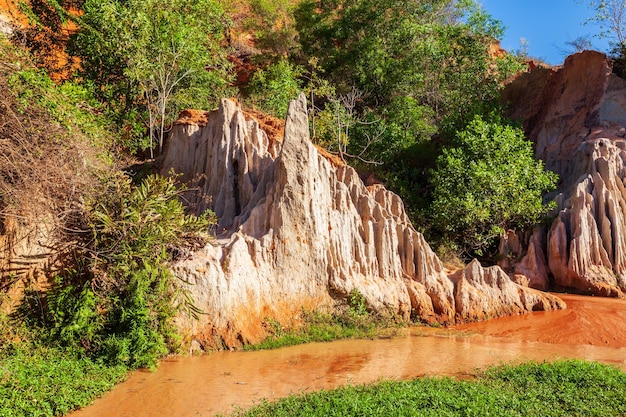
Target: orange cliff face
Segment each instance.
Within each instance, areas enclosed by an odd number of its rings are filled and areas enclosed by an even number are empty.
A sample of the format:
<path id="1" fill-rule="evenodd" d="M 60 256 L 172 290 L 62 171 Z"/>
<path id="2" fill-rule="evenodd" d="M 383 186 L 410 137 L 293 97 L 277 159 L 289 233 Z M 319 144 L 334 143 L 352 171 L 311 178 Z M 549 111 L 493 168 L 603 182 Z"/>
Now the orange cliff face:
<path id="1" fill-rule="evenodd" d="M 493 58 L 500 58 L 504 56 L 508 53 L 506 50 L 501 47 L 501 45 L 500 41 L 493 41 L 489 46 L 489 55 Z"/>
<path id="2" fill-rule="evenodd" d="M 23 32 L 27 45 L 31 46 L 31 50 L 38 56 L 41 65 L 48 70 L 51 78 L 56 82 L 68 79 L 80 66 L 80 62 L 79 58 L 72 56 L 67 52 L 66 48 L 69 37 L 77 31 L 78 27 L 75 22 L 69 20 L 62 26 L 61 30 L 57 33 L 44 29 L 40 31 L 35 31 L 31 25 L 27 16 L 21 11 L 17 0 L 0 0 L 0 26 L 3 21 L 9 26 Z M 70 13 L 76 16 L 80 16 L 81 12 L 78 8 L 71 8 Z"/>
<path id="3" fill-rule="evenodd" d="M 28 24 L 28 20 L 26 16 L 19 10 L 18 2 L 14 0 L 0 0 L 0 15 L 4 17 L 6 22 L 7 21 L 18 26 L 24 26 Z"/>
<path id="4" fill-rule="evenodd" d="M 527 243 L 526 251 L 507 243 L 511 259 L 521 259 L 512 271 L 520 277 L 525 276 L 533 287 L 561 289 L 600 296 L 626 297 L 626 191 L 624 187 L 626 173 L 626 81 L 612 72 L 612 63 L 603 53 L 587 51 L 568 56 L 561 68 L 537 68 L 518 77 L 504 90 L 503 97 L 512 119 L 522 121 L 527 136 L 534 144 L 536 157 L 544 162 L 546 168 L 560 175 L 557 190 L 552 196 L 558 206 L 551 226 L 538 228 Z"/>

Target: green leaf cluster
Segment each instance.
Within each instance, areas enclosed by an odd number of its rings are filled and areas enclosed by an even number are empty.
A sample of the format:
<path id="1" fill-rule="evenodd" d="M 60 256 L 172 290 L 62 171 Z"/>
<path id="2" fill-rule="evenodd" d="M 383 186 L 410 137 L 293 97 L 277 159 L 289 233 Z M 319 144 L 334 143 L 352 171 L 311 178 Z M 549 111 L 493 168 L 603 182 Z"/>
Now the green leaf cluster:
<path id="1" fill-rule="evenodd" d="M 255 47 L 264 51 L 264 54 L 270 58 L 274 56 L 285 57 L 290 54 L 297 44 L 296 38 L 297 34 L 293 24 L 293 11 L 297 2 L 290 0 L 250 0 L 249 4 L 252 14 L 247 20 L 245 26 L 248 30 L 252 30 L 255 38 Z"/>
<path id="2" fill-rule="evenodd" d="M 455 244 L 463 253 L 473 255 L 485 255 L 484 251 L 492 245 L 497 237 L 505 233 L 507 229 L 524 229 L 537 223 L 549 210 L 551 206 L 542 203 L 543 194 L 554 189 L 557 178 L 556 174 L 544 170 L 543 163 L 535 159 L 531 143 L 525 139 L 523 131 L 497 120 L 491 122 L 477 115 L 466 129 L 458 133 L 454 146 L 443 149 L 442 155 L 438 157 L 436 167 L 431 173 L 431 180 L 434 187 L 432 209 L 432 217 L 434 224 L 446 239 Z"/>
<path id="3" fill-rule="evenodd" d="M 128 178 L 116 179 L 107 190 L 108 198 L 94 201 L 88 211 L 91 235 L 80 253 L 80 269 L 66 271 L 58 276 L 55 285 L 43 296 L 37 292 L 33 294 L 39 300 L 25 303 L 26 316 L 40 313 L 37 324 L 48 332 L 50 341 L 85 352 L 91 357 L 100 359 L 111 365 L 121 364 L 131 368 L 154 367 L 159 357 L 177 349 L 178 339 L 172 320 L 182 308 L 195 309 L 188 304 L 188 299 L 168 268 L 168 263 L 177 249 L 194 242 L 203 235 L 208 239 L 208 229 L 215 219 L 210 212 L 200 217 L 185 214 L 173 179 L 150 175 L 137 186 L 133 186 Z"/>
<path id="4" fill-rule="evenodd" d="M 486 115 L 493 111 L 501 111 L 498 99 L 501 88 L 509 77 L 522 69 L 522 65 L 513 56 L 493 54 L 493 48 L 503 33 L 503 26 L 472 0 L 458 1 L 445 0 L 404 2 L 395 0 L 339 0 L 331 1 L 303 0 L 294 11 L 301 46 L 300 55 L 294 55 L 299 62 L 314 59 L 324 77 L 333 88 L 334 97 L 310 97 L 320 109 L 314 112 L 314 139 L 361 169 L 375 173 L 404 198 L 419 228 L 430 228 L 423 221 L 430 210 L 432 186 L 428 181 L 428 172 L 444 146 L 477 115 Z M 356 91 L 358 100 L 348 99 Z"/>
<path id="5" fill-rule="evenodd" d="M 286 117 L 289 102 L 295 98 L 301 90 L 300 81 L 299 79 L 303 71 L 302 68 L 291 63 L 285 59 L 282 59 L 277 62 L 269 65 L 266 69 L 259 70 L 255 73 L 250 83 L 250 100 L 254 105 L 258 105 L 262 110 L 278 116 L 282 118 Z"/>
<path id="6" fill-rule="evenodd" d="M 478 103 L 496 99 L 501 82 L 511 74 L 491 70 L 501 58 L 491 56 L 489 52 L 490 45 L 501 32 L 501 28 L 472 1 L 454 2 L 449 0 L 405 2 L 394 0 L 375 1 L 371 0 L 325 1 L 306 0 L 300 3 L 295 13 L 303 53 L 308 57 L 313 56 L 318 58 L 321 66 L 333 81 L 339 93 L 344 93 L 355 87 L 369 94 L 367 105 L 385 108 L 400 97 L 414 99 L 419 105 L 429 107 L 438 121 L 459 117 L 472 112 Z"/>
<path id="7" fill-rule="evenodd" d="M 44 69 L 26 68 L 12 74 L 8 80 L 8 84 L 15 93 L 19 104 L 22 110 L 37 104 L 42 109 L 51 117 L 52 121 L 70 133 L 75 133 L 77 137 L 84 136 L 88 138 L 90 144 L 97 148 L 102 152 L 111 145 L 112 137 L 110 130 L 115 128 L 107 119 L 100 116 L 104 109 L 104 105 L 92 95 L 90 89 L 82 84 L 71 81 L 67 81 L 57 84 L 52 81 Z"/>
<path id="8" fill-rule="evenodd" d="M 191 107 L 198 108 L 211 108 L 223 97 L 231 95 L 229 69 L 230 65 L 226 58 L 226 51 L 221 45 L 228 18 L 217 0 L 131 0 L 127 1 L 109 0 L 86 0 L 82 6 L 83 14 L 79 21 L 81 29 L 72 39 L 72 48 L 81 61 L 83 77 L 93 83 L 97 96 L 109 105 L 112 112 L 118 116 L 118 123 L 123 123 L 129 111 L 141 109 L 150 134 L 151 146 L 161 147 L 168 127 L 182 109 Z"/>

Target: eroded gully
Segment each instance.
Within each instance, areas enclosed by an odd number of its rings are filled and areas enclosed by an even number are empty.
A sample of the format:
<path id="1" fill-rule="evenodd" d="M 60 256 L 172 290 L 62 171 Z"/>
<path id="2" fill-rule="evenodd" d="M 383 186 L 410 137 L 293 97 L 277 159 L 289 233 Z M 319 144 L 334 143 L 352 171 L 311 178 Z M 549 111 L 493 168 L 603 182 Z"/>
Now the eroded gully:
<path id="1" fill-rule="evenodd" d="M 551 360 L 559 358 L 580 358 L 612 364 L 626 370 L 626 300 L 605 299 L 565 295 L 561 297 L 568 303 L 568 310 L 511 317 L 464 325 L 451 329 L 408 329 L 401 335 L 390 339 L 374 340 L 354 340 L 309 344 L 270 351 L 252 352 L 219 352 L 204 356 L 169 358 L 163 361 L 156 372 L 136 371 L 130 378 L 90 406 L 69 416 L 74 417 L 145 417 L 152 416 L 203 417 L 232 411 L 233 406 L 247 407 L 264 398 L 272 400 L 296 393 L 336 387 L 347 384 L 361 384 L 382 379 L 406 379 L 427 375 L 454 375 L 473 372 L 478 369 L 504 362 L 517 362 L 527 360 Z"/>

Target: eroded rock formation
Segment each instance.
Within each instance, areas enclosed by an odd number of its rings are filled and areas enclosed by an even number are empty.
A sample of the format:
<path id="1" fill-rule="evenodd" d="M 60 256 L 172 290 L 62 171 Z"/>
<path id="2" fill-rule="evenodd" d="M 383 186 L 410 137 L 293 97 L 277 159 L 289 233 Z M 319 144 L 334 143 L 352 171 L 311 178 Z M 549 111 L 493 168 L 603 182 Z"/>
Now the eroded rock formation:
<path id="1" fill-rule="evenodd" d="M 0 222 L 0 286 L 4 296 L 0 303 L 0 311 L 11 313 L 20 302 L 24 289 L 28 287 L 36 289 L 46 288 L 51 271 L 59 270 L 59 259 L 58 243 L 54 238 L 54 222 L 49 218 L 37 218 L 36 221 L 28 222 L 9 216 L 5 216 Z"/>
<path id="2" fill-rule="evenodd" d="M 409 221 L 400 198 L 380 185 L 366 187 L 353 168 L 325 159 L 310 141 L 305 97 L 301 96 L 289 106 L 283 142 L 269 138 L 256 119 L 250 117 L 233 101 L 223 100 L 219 110 L 203 116 L 207 121 L 176 124 L 167 144 L 162 162 L 162 173 L 176 172 L 191 187 L 185 198 L 197 213 L 212 208 L 220 218 L 217 241 L 174 265 L 174 273 L 188 283 L 196 305 L 206 313 L 197 321 L 180 321 L 204 345 L 231 346 L 265 337 L 263 322 L 269 318 L 287 324 L 298 320 L 302 309 L 332 308 L 338 299 L 345 299 L 354 288 L 363 294 L 370 309 L 407 319 L 412 315 L 427 321 L 448 322 L 479 319 L 533 310 L 563 308 L 564 304 L 559 299 L 513 283 L 499 268 L 485 270 L 473 263 L 457 277 L 448 277 L 441 262 Z"/>
<path id="3" fill-rule="evenodd" d="M 626 289 L 626 195 L 624 162 L 626 158 L 624 137 L 626 130 L 626 82 L 612 73 L 610 63 L 604 55 L 596 52 L 586 51 L 567 58 L 563 67 L 552 69 L 539 68 L 516 79 L 505 91 L 505 99 L 509 103 L 512 116 L 523 120 L 528 137 L 535 142 L 536 156 L 545 162 L 546 167 L 559 175 L 558 193 L 555 197 L 559 208 L 550 228 L 537 230 L 531 240 L 527 253 L 515 268 L 516 275 L 529 277 L 526 282 L 538 288 L 557 287 L 598 295 L 623 296 Z"/>

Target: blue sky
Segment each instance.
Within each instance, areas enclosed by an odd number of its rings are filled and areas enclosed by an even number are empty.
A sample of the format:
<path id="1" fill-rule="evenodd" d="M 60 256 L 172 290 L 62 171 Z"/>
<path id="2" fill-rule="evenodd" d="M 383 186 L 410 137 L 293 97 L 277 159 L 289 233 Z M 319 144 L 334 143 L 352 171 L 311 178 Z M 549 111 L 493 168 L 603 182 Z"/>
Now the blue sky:
<path id="1" fill-rule="evenodd" d="M 489 14 L 503 22 L 506 27 L 505 36 L 501 43 L 503 48 L 512 51 L 520 48 L 520 38 L 525 38 L 528 43 L 528 52 L 530 56 L 538 58 L 552 65 L 557 65 L 562 63 L 566 55 L 564 51 L 568 48 L 565 42 L 587 34 L 595 49 L 606 52 L 608 45 L 607 41 L 593 36 L 600 31 L 591 24 L 583 25 L 587 18 L 593 14 L 582 1 L 572 0 L 477 0 Z"/>

